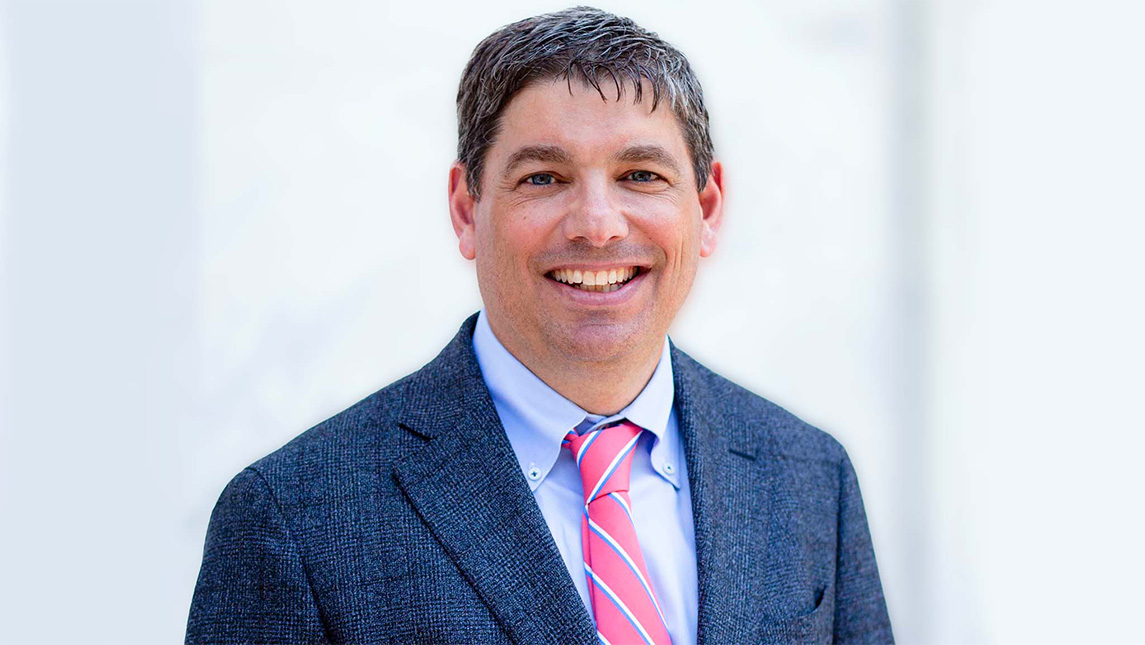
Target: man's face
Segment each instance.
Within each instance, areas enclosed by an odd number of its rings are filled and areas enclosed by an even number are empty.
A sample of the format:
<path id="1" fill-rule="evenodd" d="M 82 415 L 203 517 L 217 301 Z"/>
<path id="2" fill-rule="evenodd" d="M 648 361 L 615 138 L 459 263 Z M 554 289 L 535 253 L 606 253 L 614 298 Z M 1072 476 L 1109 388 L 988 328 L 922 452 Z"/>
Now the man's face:
<path id="1" fill-rule="evenodd" d="M 651 88 L 647 85 L 641 103 L 633 103 L 630 87 L 618 102 L 614 94 L 605 101 L 595 89 L 581 83 L 556 80 L 540 82 L 519 92 L 503 112 L 499 132 L 486 157 L 480 201 L 473 202 L 464 187 L 464 169 L 456 164 L 451 173 L 451 208 L 462 254 L 476 262 L 478 280 L 490 326 L 513 354 L 602 363 L 623 359 L 633 351 L 658 352 L 667 329 L 693 284 L 699 258 L 713 252 L 722 204 L 722 170 L 716 161 L 706 189 L 698 194 L 689 153 L 674 113 L 664 102 L 651 112 Z"/>

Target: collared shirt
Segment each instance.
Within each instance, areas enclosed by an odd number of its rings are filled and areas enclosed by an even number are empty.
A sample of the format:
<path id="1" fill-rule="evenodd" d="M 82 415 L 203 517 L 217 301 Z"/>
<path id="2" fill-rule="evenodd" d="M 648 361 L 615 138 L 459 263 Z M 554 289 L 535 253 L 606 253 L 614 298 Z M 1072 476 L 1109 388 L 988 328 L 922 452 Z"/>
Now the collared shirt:
<path id="1" fill-rule="evenodd" d="M 584 505 L 581 478 L 570 452 L 561 449 L 561 441 L 571 429 L 581 433 L 625 418 L 644 429 L 635 452 L 630 481 L 633 520 L 653 588 L 666 619 L 673 644 L 694 644 L 697 636 L 698 589 L 693 520 L 684 452 L 674 409 L 674 382 L 667 338 L 658 364 L 648 384 L 632 403 L 611 418 L 590 414 L 548 386 L 503 347 L 492 331 L 482 310 L 473 335 L 473 346 L 484 379 L 525 478 L 531 488 L 571 576 L 590 615 L 592 610 L 583 561 L 580 524 Z"/>

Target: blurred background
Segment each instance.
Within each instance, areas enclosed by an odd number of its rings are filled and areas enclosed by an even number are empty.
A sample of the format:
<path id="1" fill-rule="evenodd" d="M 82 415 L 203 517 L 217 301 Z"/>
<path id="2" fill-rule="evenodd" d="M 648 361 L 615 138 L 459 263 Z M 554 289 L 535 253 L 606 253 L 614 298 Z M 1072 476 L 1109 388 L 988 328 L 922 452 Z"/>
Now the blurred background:
<path id="1" fill-rule="evenodd" d="M 727 171 L 728 201 L 720 250 L 706 262 L 671 337 L 700 360 L 837 436 L 849 450 L 859 473 L 895 633 L 902 643 L 1122 642 L 1140 634 L 1143 434 L 1145 167 L 1144 3 L 1089 2 L 601 2 L 596 5 L 631 17 L 684 50 L 704 83 L 717 151 Z M 5 643 L 152 643 L 181 641 L 211 507 L 236 472 L 309 427 L 430 360 L 480 304 L 472 266 L 459 256 L 446 211 L 446 176 L 456 143 L 454 99 L 460 72 L 476 42 L 503 24 L 566 4 L 515 2 L 14 1 L 0 3 L 0 622 Z"/>

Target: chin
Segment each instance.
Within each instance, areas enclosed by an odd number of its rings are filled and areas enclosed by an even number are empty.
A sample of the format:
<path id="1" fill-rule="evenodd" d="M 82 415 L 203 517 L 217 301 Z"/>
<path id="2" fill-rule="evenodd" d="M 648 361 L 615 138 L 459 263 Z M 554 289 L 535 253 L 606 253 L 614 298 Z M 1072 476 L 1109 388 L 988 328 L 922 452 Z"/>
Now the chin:
<path id="1" fill-rule="evenodd" d="M 579 325 L 565 324 L 551 330 L 550 339 L 554 347 L 570 360 L 595 363 L 606 363 L 623 359 L 636 349 L 646 339 L 647 329 L 636 320 L 622 323 L 581 324 Z"/>

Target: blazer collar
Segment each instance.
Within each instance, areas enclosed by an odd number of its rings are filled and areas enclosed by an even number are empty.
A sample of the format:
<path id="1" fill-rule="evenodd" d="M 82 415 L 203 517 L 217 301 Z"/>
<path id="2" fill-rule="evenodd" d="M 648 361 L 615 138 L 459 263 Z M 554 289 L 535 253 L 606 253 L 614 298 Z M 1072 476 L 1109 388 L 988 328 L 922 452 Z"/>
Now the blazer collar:
<path id="1" fill-rule="evenodd" d="M 692 498 L 699 592 L 698 643 L 748 642 L 757 638 L 754 628 L 762 619 L 755 589 L 770 582 L 757 578 L 765 569 L 769 518 L 775 472 L 768 448 L 770 438 L 765 425 L 732 403 L 743 400 L 742 390 L 703 367 L 673 344 L 671 348 L 679 425 L 684 442 Z"/>
<path id="2" fill-rule="evenodd" d="M 483 380 L 472 346 L 476 314 L 466 320 L 453 340 L 433 361 L 407 379 L 403 392 L 398 424 L 423 439 L 425 443 L 393 465 L 393 476 L 447 552 L 514 642 L 522 642 L 597 643 L 593 620 L 585 610 L 543 516 L 524 477 Z M 766 433 L 723 405 L 728 399 L 727 384 L 671 344 L 676 406 L 692 494 L 699 594 L 698 642 L 732 642 L 759 620 L 758 608 L 748 590 L 760 582 L 751 576 L 763 569 L 773 474 L 765 456 Z"/>
<path id="3" fill-rule="evenodd" d="M 426 440 L 424 444 L 394 465 L 394 478 L 440 542 L 514 643 L 556 642 L 589 644 L 597 642 L 594 622 L 585 609 L 544 518 L 521 471 L 478 367 L 471 343 L 476 315 L 469 317 L 451 342 L 432 362 L 410 377 L 404 392 L 398 424 Z"/>

